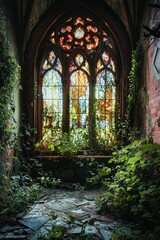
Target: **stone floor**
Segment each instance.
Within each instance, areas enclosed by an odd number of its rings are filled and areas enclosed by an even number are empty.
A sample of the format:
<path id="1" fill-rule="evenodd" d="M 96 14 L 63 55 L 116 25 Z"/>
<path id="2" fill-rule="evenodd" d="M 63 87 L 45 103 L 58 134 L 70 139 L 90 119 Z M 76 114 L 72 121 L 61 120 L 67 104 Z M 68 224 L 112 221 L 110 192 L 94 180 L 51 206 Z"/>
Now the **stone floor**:
<path id="1" fill-rule="evenodd" d="M 77 190 L 51 189 L 46 189 L 37 201 L 30 207 L 29 207 L 25 213 L 18 213 L 16 220 L 16 224 L 11 226 L 7 225 L 0 228 L 0 239 L 27 239 L 32 240 L 41 239 L 45 239 L 45 238 L 51 229 L 53 234 L 55 234 L 55 240 L 56 239 L 98 239 L 107 240 L 111 239 L 112 231 L 114 224 L 114 220 L 112 217 L 98 214 L 98 207 L 94 201 L 101 192 L 100 190 L 91 190 L 87 191 L 82 188 Z M 64 235 L 58 238 L 58 235 Z M 54 239 L 54 238 L 47 238 L 50 239 Z"/>

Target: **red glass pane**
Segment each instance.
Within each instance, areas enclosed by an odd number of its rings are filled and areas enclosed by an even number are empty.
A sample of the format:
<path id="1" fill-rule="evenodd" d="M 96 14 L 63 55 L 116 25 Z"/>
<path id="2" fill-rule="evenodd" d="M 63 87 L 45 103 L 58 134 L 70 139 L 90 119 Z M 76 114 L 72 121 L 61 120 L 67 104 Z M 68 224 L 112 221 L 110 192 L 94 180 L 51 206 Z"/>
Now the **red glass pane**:
<path id="1" fill-rule="evenodd" d="M 60 45 L 62 46 L 63 45 L 64 37 L 61 37 L 59 40 Z"/>
<path id="2" fill-rule="evenodd" d="M 92 27 L 92 31 L 95 33 L 99 32 L 98 31 L 98 28 L 96 27 Z"/>
<path id="3" fill-rule="evenodd" d="M 90 42 L 90 35 L 86 35 L 88 36 L 85 38 L 87 42 Z"/>
<path id="4" fill-rule="evenodd" d="M 99 38 L 96 36 L 93 37 L 93 38 L 95 42 L 95 46 L 96 48 L 99 44 Z"/>
<path id="5" fill-rule="evenodd" d="M 68 39 L 67 42 L 72 42 L 73 41 L 73 37 L 69 34 L 67 35 Z"/>
<path id="6" fill-rule="evenodd" d="M 64 50 L 70 50 L 71 49 L 71 45 L 65 44 L 63 44 L 62 47 Z"/>
<path id="7" fill-rule="evenodd" d="M 70 32 L 72 31 L 72 27 L 71 26 L 67 26 L 66 29 L 69 33 Z"/>
<path id="8" fill-rule="evenodd" d="M 75 25 L 79 24 L 84 25 L 84 19 L 83 21 L 81 17 L 79 17 L 77 18 L 76 19 L 74 23 Z"/>

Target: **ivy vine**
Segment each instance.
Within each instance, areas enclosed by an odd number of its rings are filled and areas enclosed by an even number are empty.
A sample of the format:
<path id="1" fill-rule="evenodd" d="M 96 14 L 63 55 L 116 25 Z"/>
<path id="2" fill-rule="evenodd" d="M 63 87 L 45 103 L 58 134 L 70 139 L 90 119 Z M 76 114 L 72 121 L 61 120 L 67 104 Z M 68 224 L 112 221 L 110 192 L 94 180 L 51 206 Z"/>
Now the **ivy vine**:
<path id="1" fill-rule="evenodd" d="M 137 44 L 137 48 L 136 49 L 132 51 L 131 65 L 131 69 L 128 78 L 128 86 L 129 84 L 128 91 L 127 104 L 127 108 L 125 116 L 125 120 L 123 122 L 122 120 L 119 113 L 118 120 L 118 134 L 117 132 L 119 144 L 122 146 L 127 144 L 132 141 L 135 136 L 138 132 L 138 127 L 137 120 L 138 118 L 137 113 L 138 111 L 137 106 L 138 102 L 138 98 L 140 83 L 140 70 L 142 66 L 142 59 L 143 57 L 142 52 L 142 48 L 141 44 Z"/>
<path id="2" fill-rule="evenodd" d="M 1 84 L 0 91 L 0 181 L 1 189 L 6 186 L 7 176 L 8 172 L 7 155 L 10 149 L 14 148 L 13 143 L 15 140 L 14 135 L 15 137 L 15 130 L 16 124 L 14 119 L 13 116 L 15 109 L 13 97 L 13 93 L 15 88 L 18 87 L 19 71 L 20 70 L 18 65 L 15 59 L 12 55 L 10 51 L 10 47 L 8 42 L 6 39 L 5 31 L 3 22 L 0 22 L 0 77 L 0 86 Z"/>

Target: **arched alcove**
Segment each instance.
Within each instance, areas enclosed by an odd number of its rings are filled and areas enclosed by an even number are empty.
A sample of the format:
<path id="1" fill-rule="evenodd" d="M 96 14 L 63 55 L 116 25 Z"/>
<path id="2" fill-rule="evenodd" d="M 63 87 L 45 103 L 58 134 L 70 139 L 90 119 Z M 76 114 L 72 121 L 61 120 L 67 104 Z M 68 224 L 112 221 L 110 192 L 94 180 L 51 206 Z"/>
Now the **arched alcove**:
<path id="1" fill-rule="evenodd" d="M 32 32 L 25 50 L 23 72 L 24 105 L 24 110 L 30 124 L 38 130 L 38 140 L 42 139 L 42 114 L 43 110 L 42 87 L 40 83 L 41 75 L 41 69 L 47 55 L 48 53 L 53 51 L 60 60 L 64 71 L 61 73 L 63 89 L 63 102 L 64 102 L 62 115 L 63 129 L 65 132 L 70 130 L 70 117 L 66 118 L 69 111 L 69 90 L 70 88 L 68 83 L 75 72 L 70 75 L 68 70 L 72 60 L 78 56 L 78 54 L 88 61 L 89 65 L 89 70 L 90 72 L 86 78 L 88 82 L 92 82 L 95 84 L 88 84 L 91 86 L 89 92 L 89 99 L 95 97 L 94 89 L 96 85 L 96 80 L 101 72 L 97 70 L 97 78 L 95 69 L 97 68 L 98 58 L 102 60 L 104 67 L 105 63 L 102 56 L 105 53 L 111 57 L 116 70 L 115 78 L 116 90 L 115 100 L 116 104 L 115 105 L 116 109 L 114 113 L 114 118 L 116 119 L 117 113 L 117 104 L 119 105 L 122 118 L 124 118 L 126 104 L 127 88 L 127 81 L 130 62 L 131 48 L 129 38 L 127 32 L 122 23 L 115 13 L 104 3 L 100 3 L 95 0 L 91 5 L 90 1 L 71 1 L 66 4 L 66 0 L 61 2 L 48 10 L 42 17 Z M 51 34 L 59 30 L 71 18 L 76 19 L 77 17 L 81 17 L 88 21 L 87 17 L 93 21 L 99 29 L 97 30 L 97 34 L 99 34 L 99 44 L 92 49 L 85 49 L 79 46 L 72 51 L 64 61 L 65 56 L 67 55 L 66 50 L 64 51 L 60 51 L 56 46 L 52 46 Z M 90 114 L 89 118 L 91 122 L 90 129 L 93 128 L 96 121 L 94 116 L 92 120 L 93 101 L 89 101 L 89 109 L 87 110 Z M 106 32 L 109 37 L 109 43 L 106 41 L 103 42 L 102 37 L 102 32 Z M 34 97 L 34 90 L 38 88 L 38 96 Z M 103 76 L 107 76 L 107 71 L 101 71 Z M 95 132 L 93 132 L 91 138 L 95 138 Z M 79 69 L 77 73 L 83 72 L 84 71 Z M 106 69 L 111 72 L 106 64 Z M 98 101 L 102 104 L 102 98 Z M 103 115 L 99 110 L 99 115 Z M 24 102 L 26 98 L 28 102 Z M 116 121 L 115 119 L 115 129 L 116 127 Z M 84 24 L 87 26 L 88 22 Z M 101 121 L 101 126 L 103 125 Z"/>

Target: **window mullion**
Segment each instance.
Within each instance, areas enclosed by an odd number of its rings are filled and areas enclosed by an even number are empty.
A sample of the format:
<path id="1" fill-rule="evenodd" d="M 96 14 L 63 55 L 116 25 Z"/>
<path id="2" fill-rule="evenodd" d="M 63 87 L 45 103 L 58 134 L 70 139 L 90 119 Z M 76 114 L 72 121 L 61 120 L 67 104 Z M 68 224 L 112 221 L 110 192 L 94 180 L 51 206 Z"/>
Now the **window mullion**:
<path id="1" fill-rule="evenodd" d="M 62 131 L 65 132 L 69 133 L 69 80 L 67 79 L 66 78 L 63 82 L 63 118 Z"/>
<path id="2" fill-rule="evenodd" d="M 91 69 L 91 74 L 89 95 L 90 95 L 89 98 L 89 141 L 90 147 L 94 147 L 95 143 L 94 141 L 95 137 L 95 111 L 94 107 L 95 95 L 95 76 L 94 71 L 95 70 Z"/>

